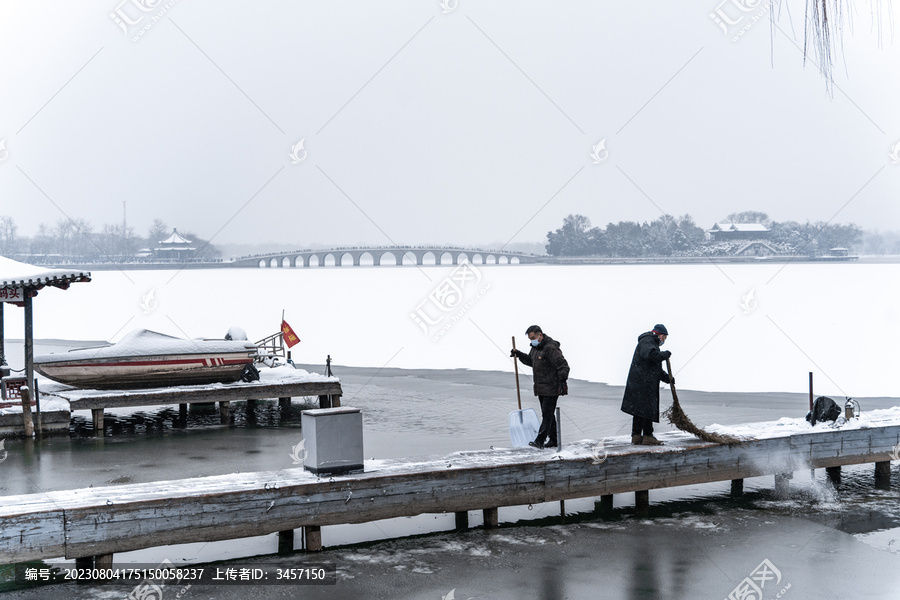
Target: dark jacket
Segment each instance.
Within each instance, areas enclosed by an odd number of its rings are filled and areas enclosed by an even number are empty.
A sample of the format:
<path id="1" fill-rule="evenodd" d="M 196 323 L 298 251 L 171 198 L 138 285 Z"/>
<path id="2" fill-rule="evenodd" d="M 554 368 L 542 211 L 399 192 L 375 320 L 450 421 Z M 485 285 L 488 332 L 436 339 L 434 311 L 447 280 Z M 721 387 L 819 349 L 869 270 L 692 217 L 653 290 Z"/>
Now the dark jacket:
<path id="1" fill-rule="evenodd" d="M 663 369 L 662 364 L 671 353 L 659 350 L 660 342 L 658 336 L 650 331 L 639 335 L 637 347 L 634 352 L 626 384 L 621 410 L 626 413 L 642 418 L 650 419 L 655 422 L 659 422 L 659 381 L 669 382 L 668 373 Z"/>
<path id="2" fill-rule="evenodd" d="M 544 333 L 542 341 L 537 347 L 532 346 L 529 355 L 518 351 L 518 357 L 521 362 L 533 368 L 534 390 L 534 396 L 558 396 L 560 392 L 560 386 L 567 381 L 569 374 L 569 366 L 560 349 L 560 344 Z"/>

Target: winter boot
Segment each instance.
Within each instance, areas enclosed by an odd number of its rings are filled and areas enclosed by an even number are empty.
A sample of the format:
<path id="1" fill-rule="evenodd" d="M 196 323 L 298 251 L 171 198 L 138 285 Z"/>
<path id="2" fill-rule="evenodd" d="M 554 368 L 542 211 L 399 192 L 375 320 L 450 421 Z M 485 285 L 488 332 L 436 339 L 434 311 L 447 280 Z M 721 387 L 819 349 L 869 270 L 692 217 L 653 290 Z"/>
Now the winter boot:
<path id="1" fill-rule="evenodd" d="M 641 445 L 642 443 L 643 436 L 639 435 L 632 435 L 631 437 L 631 441 L 633 445 Z"/>
<path id="2" fill-rule="evenodd" d="M 663 445 L 663 442 L 656 438 L 652 435 L 646 435 L 642 436 L 642 444 L 647 445 Z"/>

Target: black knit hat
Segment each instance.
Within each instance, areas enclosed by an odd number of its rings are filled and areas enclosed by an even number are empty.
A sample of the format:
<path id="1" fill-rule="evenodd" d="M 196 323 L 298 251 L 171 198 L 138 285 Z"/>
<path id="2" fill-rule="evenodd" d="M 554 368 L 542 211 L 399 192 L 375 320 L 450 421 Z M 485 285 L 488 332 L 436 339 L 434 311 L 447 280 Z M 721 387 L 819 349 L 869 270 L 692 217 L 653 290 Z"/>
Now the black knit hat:
<path id="1" fill-rule="evenodd" d="M 668 335 L 668 332 L 666 328 L 663 324 L 656 324 L 653 328 L 653 333 Z"/>

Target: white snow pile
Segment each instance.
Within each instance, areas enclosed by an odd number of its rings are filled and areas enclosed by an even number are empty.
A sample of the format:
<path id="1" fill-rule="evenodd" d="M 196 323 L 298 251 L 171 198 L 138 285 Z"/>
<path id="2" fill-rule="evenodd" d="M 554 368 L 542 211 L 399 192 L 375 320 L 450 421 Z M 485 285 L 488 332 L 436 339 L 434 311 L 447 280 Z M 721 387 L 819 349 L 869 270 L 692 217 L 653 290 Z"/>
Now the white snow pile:
<path id="1" fill-rule="evenodd" d="M 838 430 L 850 430 L 889 426 L 900 425 L 900 406 L 887 409 L 875 410 L 861 413 L 859 417 L 847 420 L 842 416 L 835 421 L 818 422 L 815 426 L 811 426 L 804 418 L 782 418 L 777 421 L 724 426 L 719 424 L 714 424 L 703 428 L 711 432 L 762 439 L 809 433 L 820 433 Z"/>
<path id="2" fill-rule="evenodd" d="M 42 364 L 88 359 L 170 355 L 188 355 L 234 353 L 248 355 L 257 351 L 254 343 L 241 341 L 198 339 L 188 340 L 144 329 L 138 329 L 129 333 L 117 343 L 99 347 L 70 350 L 64 353 L 40 355 L 35 357 L 35 363 Z"/>

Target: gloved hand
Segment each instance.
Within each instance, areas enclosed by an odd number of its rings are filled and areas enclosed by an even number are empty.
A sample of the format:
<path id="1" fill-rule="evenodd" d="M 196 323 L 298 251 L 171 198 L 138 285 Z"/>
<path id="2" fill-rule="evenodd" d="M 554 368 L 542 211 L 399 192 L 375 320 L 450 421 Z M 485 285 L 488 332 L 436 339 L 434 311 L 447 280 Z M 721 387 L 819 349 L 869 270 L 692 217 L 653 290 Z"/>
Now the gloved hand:
<path id="1" fill-rule="evenodd" d="M 516 349 L 512 349 L 510 352 L 510 357 L 514 358 L 518 358 L 522 353 L 522 352 Z"/>
<path id="2" fill-rule="evenodd" d="M 670 375 L 669 374 L 669 379 L 668 383 L 672 384 L 670 385 L 675 385 L 675 380 L 674 376 Z"/>
<path id="3" fill-rule="evenodd" d="M 566 381 L 562 381 L 559 386 L 559 394 L 560 396 L 564 396 L 568 394 L 567 382 Z"/>
<path id="4" fill-rule="evenodd" d="M 670 358 L 672 354 L 671 351 L 663 351 L 662 350 L 661 355 L 663 358 L 663 360 L 666 360 Z"/>

